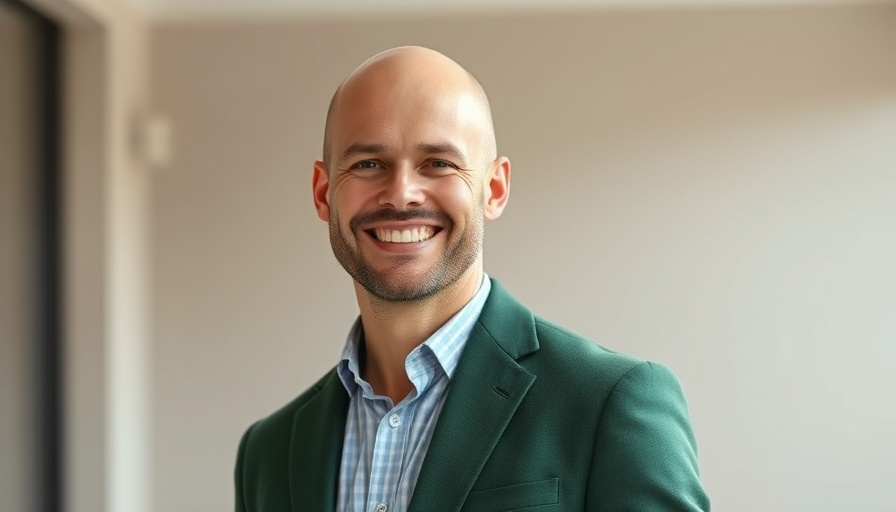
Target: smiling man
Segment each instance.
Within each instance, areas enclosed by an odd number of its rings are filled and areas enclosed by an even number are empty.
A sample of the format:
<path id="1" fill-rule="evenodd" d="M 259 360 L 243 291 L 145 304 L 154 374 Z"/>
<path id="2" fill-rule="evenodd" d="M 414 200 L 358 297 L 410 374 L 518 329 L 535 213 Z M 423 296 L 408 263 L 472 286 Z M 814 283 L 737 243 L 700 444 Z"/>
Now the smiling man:
<path id="1" fill-rule="evenodd" d="M 236 511 L 276 511 L 421 512 L 521 510 L 555 511 L 709 511 L 708 500 L 699 480 L 695 442 L 684 397 L 675 378 L 665 367 L 614 353 L 533 315 L 483 270 L 484 222 L 499 218 L 509 198 L 510 160 L 498 155 L 487 96 L 475 78 L 445 55 L 420 47 L 401 47 L 376 55 L 357 68 L 336 91 L 328 111 L 322 160 L 314 163 L 312 193 L 317 213 L 329 226 L 330 244 L 338 261 L 352 277 L 360 313 L 346 340 L 342 359 L 332 371 L 288 405 L 250 427 L 240 444 L 236 469 Z"/>

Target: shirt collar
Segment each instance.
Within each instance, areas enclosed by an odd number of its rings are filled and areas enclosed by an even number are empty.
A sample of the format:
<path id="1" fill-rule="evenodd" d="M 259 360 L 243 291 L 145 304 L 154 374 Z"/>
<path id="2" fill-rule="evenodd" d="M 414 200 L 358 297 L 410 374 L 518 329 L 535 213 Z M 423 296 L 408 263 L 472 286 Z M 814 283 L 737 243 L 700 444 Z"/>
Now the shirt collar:
<path id="1" fill-rule="evenodd" d="M 417 366 L 432 360 L 425 351 L 430 352 L 449 379 L 453 376 L 458 362 L 475 323 L 479 317 L 491 288 L 491 282 L 487 275 L 483 273 L 483 280 L 477 292 L 468 303 L 419 346 L 408 355 L 405 365 L 410 377 L 414 380 L 414 374 L 418 373 Z M 359 344 L 363 334 L 363 326 L 359 315 L 353 324 L 348 335 L 337 370 L 338 376 L 351 396 L 359 385 L 369 390 L 369 385 L 361 378 L 359 366 Z"/>

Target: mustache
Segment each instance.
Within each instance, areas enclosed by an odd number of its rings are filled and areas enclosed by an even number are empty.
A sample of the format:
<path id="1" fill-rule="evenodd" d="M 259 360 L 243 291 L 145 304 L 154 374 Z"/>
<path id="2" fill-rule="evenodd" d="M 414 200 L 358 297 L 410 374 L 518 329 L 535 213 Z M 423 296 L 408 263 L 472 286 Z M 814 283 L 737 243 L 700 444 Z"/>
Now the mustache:
<path id="1" fill-rule="evenodd" d="M 384 208 L 355 215 L 350 221 L 349 226 L 352 231 L 356 231 L 362 225 L 379 222 L 420 220 L 421 221 L 433 221 L 442 226 L 449 227 L 453 224 L 446 213 L 424 209 L 417 209 L 397 210 L 390 208 Z"/>

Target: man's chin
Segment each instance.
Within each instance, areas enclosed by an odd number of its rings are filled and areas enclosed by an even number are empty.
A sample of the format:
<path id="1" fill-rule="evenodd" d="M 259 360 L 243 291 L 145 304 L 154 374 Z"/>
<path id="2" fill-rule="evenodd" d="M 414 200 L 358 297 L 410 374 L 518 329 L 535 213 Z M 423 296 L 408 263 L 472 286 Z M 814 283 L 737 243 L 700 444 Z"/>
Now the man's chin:
<path id="1" fill-rule="evenodd" d="M 437 293 L 441 289 L 435 283 L 414 281 L 410 281 L 399 284 L 393 281 L 388 282 L 380 279 L 366 279 L 358 281 L 360 285 L 370 294 L 382 300 L 390 302 L 407 302 L 425 299 Z"/>

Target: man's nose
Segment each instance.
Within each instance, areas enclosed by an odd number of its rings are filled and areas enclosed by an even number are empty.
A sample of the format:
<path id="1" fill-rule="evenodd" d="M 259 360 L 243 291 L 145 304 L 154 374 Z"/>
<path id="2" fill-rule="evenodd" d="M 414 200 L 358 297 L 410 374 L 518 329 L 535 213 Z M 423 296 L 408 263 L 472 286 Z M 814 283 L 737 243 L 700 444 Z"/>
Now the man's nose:
<path id="1" fill-rule="evenodd" d="M 386 181 L 380 194 L 379 203 L 382 206 L 390 206 L 398 210 L 403 210 L 409 207 L 421 206 L 425 200 L 424 190 L 422 184 L 422 178 L 411 165 L 401 165 L 396 167 L 389 173 Z"/>

